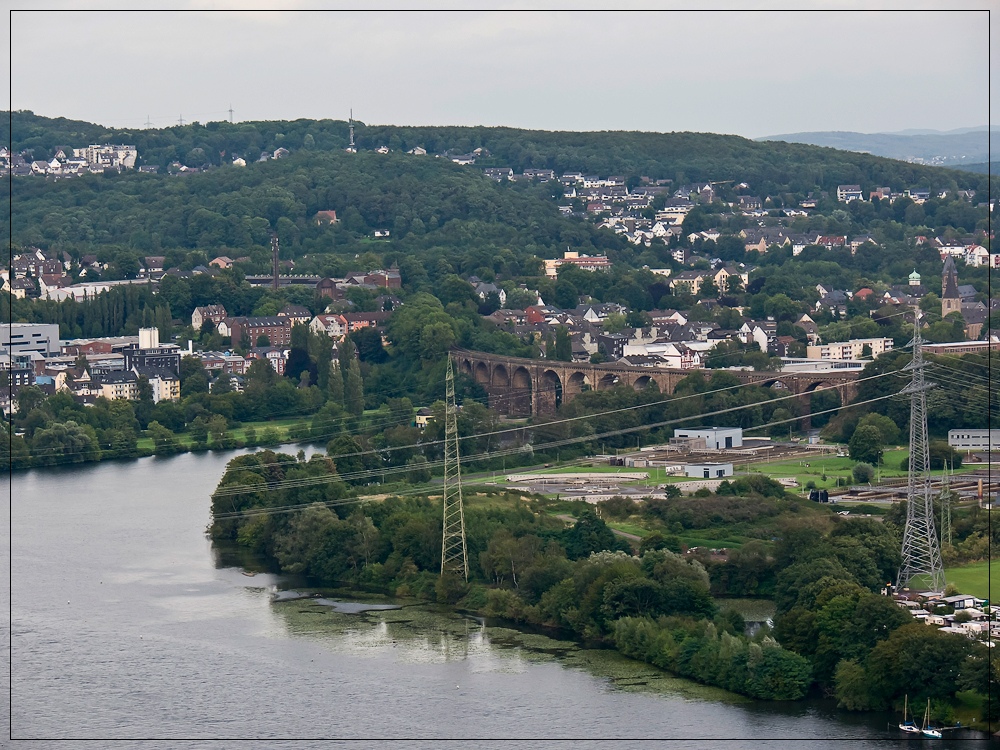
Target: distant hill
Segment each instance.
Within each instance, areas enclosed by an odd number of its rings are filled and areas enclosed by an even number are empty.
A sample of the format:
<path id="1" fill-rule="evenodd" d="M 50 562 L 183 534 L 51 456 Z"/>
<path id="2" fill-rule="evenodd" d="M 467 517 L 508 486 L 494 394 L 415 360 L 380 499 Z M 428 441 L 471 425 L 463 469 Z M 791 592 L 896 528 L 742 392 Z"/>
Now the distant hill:
<path id="1" fill-rule="evenodd" d="M 978 174 L 991 174 L 996 175 L 1000 174 L 1000 162 L 985 162 L 981 163 L 957 165 L 954 168 Z"/>
<path id="2" fill-rule="evenodd" d="M 846 131 L 829 131 L 807 132 L 766 136 L 755 140 L 762 141 L 779 141 L 808 144 L 864 153 L 912 162 L 940 166 L 954 166 L 986 162 L 989 158 L 989 131 L 985 129 L 963 129 L 944 132 L 925 131 L 870 134 Z"/>

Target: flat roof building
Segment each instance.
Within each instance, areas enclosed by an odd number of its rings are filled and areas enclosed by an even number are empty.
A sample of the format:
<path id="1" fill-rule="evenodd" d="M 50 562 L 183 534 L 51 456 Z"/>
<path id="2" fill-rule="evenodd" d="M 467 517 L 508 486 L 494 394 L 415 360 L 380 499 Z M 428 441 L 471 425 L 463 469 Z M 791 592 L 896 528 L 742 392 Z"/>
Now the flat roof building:
<path id="1" fill-rule="evenodd" d="M 716 463 L 703 463 L 689 464 L 685 466 L 685 475 L 692 478 L 713 479 L 733 476 L 734 470 L 732 463 Z"/>
<path id="2" fill-rule="evenodd" d="M 11 355 L 24 354 L 34 352 L 47 356 L 60 353 L 60 347 L 59 328 L 58 324 L 36 323 L 5 323 L 0 325 L 0 345 Z"/>
<path id="3" fill-rule="evenodd" d="M 1000 451 L 1000 429 L 951 429 L 948 434 L 948 444 L 957 451 Z"/>
<path id="4" fill-rule="evenodd" d="M 706 428 L 678 428 L 674 430 L 674 438 L 701 439 L 705 440 L 705 448 L 709 450 L 720 450 L 742 447 L 742 428 L 708 427 Z"/>

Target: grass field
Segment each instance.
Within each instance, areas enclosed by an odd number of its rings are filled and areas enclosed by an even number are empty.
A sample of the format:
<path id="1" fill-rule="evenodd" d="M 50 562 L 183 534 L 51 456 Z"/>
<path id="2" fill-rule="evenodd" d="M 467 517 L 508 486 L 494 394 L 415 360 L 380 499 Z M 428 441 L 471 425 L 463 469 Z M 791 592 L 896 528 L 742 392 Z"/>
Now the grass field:
<path id="1" fill-rule="evenodd" d="M 810 480 L 819 488 L 831 488 L 854 485 L 852 470 L 856 462 L 848 457 L 824 456 L 820 457 L 750 464 L 749 469 L 754 472 L 758 472 L 773 478 L 790 477 L 798 481 L 802 489 Z M 878 469 L 879 479 L 905 477 L 908 473 L 900 468 L 901 463 L 908 455 L 908 451 L 903 449 L 886 450 L 883 456 L 883 464 Z M 739 471 L 747 468 L 737 464 L 734 468 Z M 945 472 L 938 470 L 930 473 L 936 476 Z"/>
<path id="2" fill-rule="evenodd" d="M 992 602 L 1000 601 L 1000 560 L 975 563 L 953 568 L 946 568 L 946 581 L 955 585 L 960 592 L 983 598 L 987 598 Z"/>
<path id="3" fill-rule="evenodd" d="M 955 585 L 961 593 L 989 599 L 991 603 L 1000 601 L 1000 560 L 973 563 L 954 567 L 946 567 L 945 572 L 946 583 Z M 919 578 L 913 582 L 918 586 L 922 585 Z"/>

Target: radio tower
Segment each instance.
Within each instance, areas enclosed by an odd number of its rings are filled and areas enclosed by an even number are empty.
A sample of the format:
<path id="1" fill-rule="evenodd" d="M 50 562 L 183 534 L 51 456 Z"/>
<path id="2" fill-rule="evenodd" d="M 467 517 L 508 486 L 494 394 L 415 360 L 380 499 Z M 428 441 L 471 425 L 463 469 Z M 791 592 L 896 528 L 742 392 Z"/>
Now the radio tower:
<path id="1" fill-rule="evenodd" d="M 350 153 L 356 153 L 357 150 L 355 142 L 354 134 L 353 113 L 353 109 L 351 109 L 349 119 L 349 145 L 345 150 Z"/>
<path id="2" fill-rule="evenodd" d="M 271 238 L 272 260 L 273 279 L 272 280 L 272 290 L 277 291 L 279 287 L 279 253 L 278 238 L 276 233 L 272 233 Z"/>
<path id="3" fill-rule="evenodd" d="M 945 580 L 939 540 L 935 530 L 933 500 L 931 488 L 926 403 L 926 392 L 935 385 L 925 381 L 920 332 L 920 312 L 915 318 L 912 361 L 903 369 L 912 371 L 911 382 L 900 392 L 911 397 L 907 515 L 902 547 L 902 561 L 897 584 L 899 588 L 906 587 L 914 577 L 926 576 L 932 591 L 944 591 Z"/>
<path id="4" fill-rule="evenodd" d="M 468 581 L 468 565 L 460 471 L 458 434 L 452 362 L 449 355 L 447 367 L 446 388 L 444 468 L 443 489 L 443 522 L 441 575 L 451 571 Z"/>

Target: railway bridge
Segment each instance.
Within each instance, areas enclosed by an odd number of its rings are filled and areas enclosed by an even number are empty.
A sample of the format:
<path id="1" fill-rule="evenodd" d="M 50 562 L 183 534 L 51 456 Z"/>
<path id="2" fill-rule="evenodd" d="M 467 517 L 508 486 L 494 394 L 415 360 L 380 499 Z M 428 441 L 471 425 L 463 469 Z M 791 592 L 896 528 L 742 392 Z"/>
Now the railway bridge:
<path id="1" fill-rule="evenodd" d="M 654 386 L 663 394 L 672 394 L 681 381 L 695 372 L 702 372 L 708 377 L 723 370 L 701 369 L 663 369 L 611 363 L 598 364 L 519 358 L 460 349 L 453 349 L 451 354 L 457 370 L 470 376 L 487 391 L 491 408 L 509 416 L 523 417 L 554 413 L 559 405 L 567 403 L 584 390 L 602 390 L 624 385 L 639 390 Z M 841 403 L 846 404 L 856 396 L 859 373 L 855 371 L 835 371 L 811 373 L 740 370 L 724 370 L 743 383 L 773 388 L 802 397 L 807 407 L 810 394 L 821 389 L 834 388 L 840 395 Z"/>

